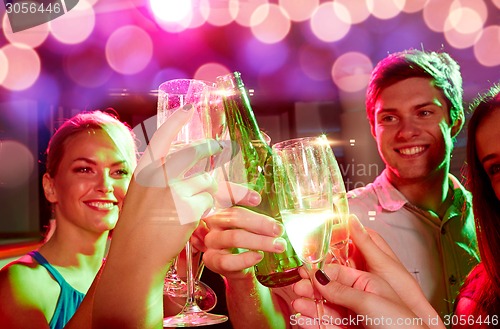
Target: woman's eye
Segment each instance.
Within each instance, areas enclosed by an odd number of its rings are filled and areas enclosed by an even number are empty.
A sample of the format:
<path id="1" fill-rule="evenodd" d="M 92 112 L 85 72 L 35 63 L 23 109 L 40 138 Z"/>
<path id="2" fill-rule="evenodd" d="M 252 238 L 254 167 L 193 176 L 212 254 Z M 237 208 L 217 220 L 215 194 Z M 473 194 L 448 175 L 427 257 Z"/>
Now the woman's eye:
<path id="1" fill-rule="evenodd" d="M 119 169 L 114 172 L 115 175 L 120 176 L 127 177 L 129 174 L 129 170 L 125 169 Z"/>
<path id="2" fill-rule="evenodd" d="M 77 173 L 93 173 L 93 172 L 92 168 L 88 167 L 78 167 L 73 170 L 73 171 Z"/>
<path id="3" fill-rule="evenodd" d="M 492 176 L 498 174 L 500 171 L 500 164 L 494 164 L 490 166 L 488 172 L 490 176 Z"/>

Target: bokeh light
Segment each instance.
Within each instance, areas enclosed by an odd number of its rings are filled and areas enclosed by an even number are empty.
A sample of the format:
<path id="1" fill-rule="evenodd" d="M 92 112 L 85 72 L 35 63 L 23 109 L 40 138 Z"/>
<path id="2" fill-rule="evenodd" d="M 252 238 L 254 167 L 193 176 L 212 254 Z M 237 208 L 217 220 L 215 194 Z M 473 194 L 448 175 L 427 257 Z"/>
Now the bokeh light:
<path id="1" fill-rule="evenodd" d="M 500 26 L 496 25 L 492 25 L 494 26 L 489 26 L 484 29 L 480 37 L 474 46 L 474 53 L 479 63 L 485 66 L 490 67 L 500 65 Z"/>
<path id="2" fill-rule="evenodd" d="M 218 2 L 216 6 L 212 5 L 210 0 L 201 0 L 200 7 L 201 14 L 206 18 L 206 22 L 212 25 L 217 26 L 222 26 L 230 24 L 234 20 L 236 15 L 237 15 L 238 5 L 234 0 L 231 0 L 222 2 Z"/>
<path id="3" fill-rule="evenodd" d="M 484 19 L 480 16 L 478 12 L 470 8 L 464 7 L 460 7 L 452 10 L 445 23 L 445 31 L 453 29 L 460 33 L 466 34 L 473 33 L 479 31 L 483 27 L 484 23 Z"/>
<path id="4" fill-rule="evenodd" d="M 439 32 L 443 32 L 445 27 L 444 26 L 450 11 L 451 5 L 452 7 L 453 0 L 442 0 L 438 1 L 429 1 L 423 10 L 423 18 L 425 23 L 432 31 Z"/>
<path id="5" fill-rule="evenodd" d="M 107 6 L 102 9 L 98 4 L 95 8 L 97 16 L 96 22 L 93 34 L 91 39 L 104 40 L 118 28 L 122 26 L 130 25 L 134 25 L 136 21 L 137 12 L 129 10 L 121 10 L 119 15 L 117 15 Z M 155 22 L 150 22 L 152 26 Z"/>
<path id="6" fill-rule="evenodd" d="M 430 0 L 409 0 L 407 1 L 406 1 L 403 8 L 403 12 L 410 13 L 415 13 L 422 10 L 427 4 Z"/>
<path id="7" fill-rule="evenodd" d="M 198 68 L 195 73 L 194 75 L 194 79 L 196 79 L 208 81 L 215 82 L 217 77 L 220 76 L 225 75 L 231 72 L 227 67 L 221 64 L 217 63 L 206 63 Z"/>
<path id="8" fill-rule="evenodd" d="M 351 21 L 349 12 L 346 7 L 341 4 L 334 2 L 328 2 L 320 5 L 310 20 L 311 28 L 318 39 L 319 39 L 325 42 L 331 42 L 339 40 L 347 34 L 350 28 L 350 21 Z"/>
<path id="9" fill-rule="evenodd" d="M 2 84 L 6 77 L 7 77 L 9 64 L 8 63 L 8 59 L 3 50 L 1 48 L 0 51 L 0 85 L 2 85 Z"/>
<path id="10" fill-rule="evenodd" d="M 254 36 L 259 40 L 265 43 L 275 43 L 283 40 L 289 32 L 291 27 L 291 21 L 285 12 L 277 4 L 272 4 L 270 5 L 263 5 L 255 10 L 251 19 L 251 30 Z"/>
<path id="11" fill-rule="evenodd" d="M 474 11 L 480 16 L 482 21 L 485 22 L 488 16 L 488 7 L 485 2 L 484 0 L 455 0 L 450 7 L 450 11 L 451 11 L 462 8 L 469 9 Z"/>
<path id="12" fill-rule="evenodd" d="M 331 69 L 331 76 L 336 85 L 342 90 L 348 92 L 357 92 L 363 90 L 368 84 L 373 65 L 369 57 L 364 54 L 357 52 L 350 52 L 342 55 L 336 60 Z"/>
<path id="13" fill-rule="evenodd" d="M 204 24 L 205 20 L 200 13 L 197 17 L 202 19 L 194 20 L 193 19 L 193 15 L 191 15 L 195 12 L 191 12 L 191 14 L 186 17 L 181 21 L 173 22 L 157 21 L 158 25 L 165 31 L 169 33 L 180 33 L 187 29 L 191 27 L 191 23 L 194 26 L 200 26 Z"/>
<path id="14" fill-rule="evenodd" d="M 203 9 L 201 6 L 194 6 L 196 7 L 192 8 L 191 15 L 190 14 L 189 19 L 190 20 L 186 19 L 185 27 L 191 29 L 195 29 L 203 26 L 207 21 L 207 14 Z M 168 31 L 168 27 L 166 30 Z"/>
<path id="15" fill-rule="evenodd" d="M 39 76 L 41 69 L 40 59 L 36 51 L 27 47 L 18 47 L 9 43 L 1 49 L 3 52 L 7 59 L 7 74 L 3 80 L 2 84 L 5 88 L 16 91 L 27 89 L 36 81 Z"/>
<path id="16" fill-rule="evenodd" d="M 152 11 L 154 15 L 157 20 L 165 22 L 180 22 L 189 16 L 192 9 L 192 0 L 174 1 L 176 0 L 150 0 L 150 6 Z"/>
<path id="17" fill-rule="evenodd" d="M 42 44 L 47 38 L 49 34 L 49 29 L 47 23 L 36 26 L 29 29 L 13 33 L 7 14 L 5 12 L 2 22 L 3 32 L 7 40 L 11 43 L 19 46 L 24 45 L 33 48 L 35 48 Z"/>
<path id="18" fill-rule="evenodd" d="M 169 1 L 161 0 L 150 0 L 150 7 L 157 23 L 161 28 L 167 32 L 174 33 L 179 33 L 189 28 L 194 28 L 202 26 L 206 21 L 206 13 L 202 13 L 203 7 L 207 6 L 202 3 L 205 0 L 191 0 L 179 1 L 167 0 Z"/>
<path id="19" fill-rule="evenodd" d="M 335 0 L 336 3 L 344 6 L 348 10 L 349 14 L 349 19 L 343 22 L 349 24 L 355 24 L 360 23 L 366 20 L 370 16 L 370 12 L 365 1 L 340 0 Z M 340 18 L 341 19 L 345 18 L 342 15 Z"/>
<path id="20" fill-rule="evenodd" d="M 49 22 L 49 28 L 52 36 L 60 42 L 66 44 L 77 44 L 83 42 L 92 34 L 95 24 L 95 14 L 92 5 L 85 0 L 79 0 L 78 4 L 71 10 L 65 14 Z"/>
<path id="21" fill-rule="evenodd" d="M 367 5 L 369 10 L 373 16 L 384 20 L 392 18 L 396 16 L 403 10 L 406 0 L 387 0 L 383 1 L 371 0 L 367 0 Z"/>
<path id="22" fill-rule="evenodd" d="M 500 8 L 500 0 L 492 0 L 492 2 L 499 10 Z"/>
<path id="23" fill-rule="evenodd" d="M 33 173 L 35 160 L 33 155 L 25 145 L 14 140 L 0 140 L 0 185 L 4 188 L 14 188 L 22 185 L 26 183 Z"/>
<path id="24" fill-rule="evenodd" d="M 108 39 L 106 45 L 106 58 L 111 68 L 117 72 L 128 75 L 135 74 L 143 70 L 148 65 L 152 58 L 153 52 L 153 43 L 149 34 L 142 29 L 136 26 L 127 26 L 117 29 Z"/>
<path id="25" fill-rule="evenodd" d="M 285 10 L 292 21 L 299 22 L 305 21 L 309 19 L 314 11 L 315 11 L 319 4 L 319 0 L 279 0 L 279 4 L 281 8 Z"/>
<path id="26" fill-rule="evenodd" d="M 210 3 L 205 0 L 195 0 L 191 9 L 190 13 L 185 17 L 183 21 L 178 22 L 179 31 L 189 28 L 190 29 L 195 29 L 204 25 L 207 21 L 208 16 L 210 13 Z M 169 26 L 167 25 L 164 29 L 169 32 Z"/>
<path id="27" fill-rule="evenodd" d="M 465 7 L 461 7 L 452 10 L 446 21 L 444 35 L 449 44 L 456 48 L 461 49 L 473 46 L 482 29 L 484 22 L 478 12 L 470 8 Z"/>
<path id="28" fill-rule="evenodd" d="M 252 1 L 242 1 L 238 2 L 239 6 L 237 14 L 235 20 L 238 24 L 245 27 L 249 27 L 252 25 L 251 20 L 253 14 L 255 10 L 263 5 L 267 5 L 269 0 L 254 0 Z"/>

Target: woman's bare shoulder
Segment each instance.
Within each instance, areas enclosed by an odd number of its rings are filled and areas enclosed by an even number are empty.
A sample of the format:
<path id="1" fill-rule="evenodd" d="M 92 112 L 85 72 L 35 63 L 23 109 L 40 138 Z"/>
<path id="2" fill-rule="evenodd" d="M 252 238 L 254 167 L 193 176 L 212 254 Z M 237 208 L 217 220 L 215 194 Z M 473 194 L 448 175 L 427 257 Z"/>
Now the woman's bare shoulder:
<path id="1" fill-rule="evenodd" d="M 29 255 L 25 255 L 8 264 L 0 270 L 0 296 L 3 296 L 8 293 L 14 294 L 19 296 L 28 295 L 33 295 L 38 284 L 39 288 L 43 282 L 39 282 L 45 278 L 46 270 L 42 267 Z"/>

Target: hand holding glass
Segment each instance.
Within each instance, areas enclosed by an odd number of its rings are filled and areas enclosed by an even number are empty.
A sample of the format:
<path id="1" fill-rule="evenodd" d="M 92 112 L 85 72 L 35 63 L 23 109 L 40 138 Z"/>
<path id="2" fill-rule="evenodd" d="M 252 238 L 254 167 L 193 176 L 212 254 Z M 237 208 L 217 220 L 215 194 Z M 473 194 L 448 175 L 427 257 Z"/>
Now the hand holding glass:
<path id="1" fill-rule="evenodd" d="M 158 97 L 158 125 L 160 125 L 174 112 L 189 104 L 195 108 L 193 116 L 180 132 L 173 144 L 171 152 L 181 151 L 187 144 L 217 137 L 222 130 L 221 126 L 224 122 L 223 116 L 224 112 L 212 104 L 215 88 L 203 81 L 190 79 L 179 79 L 168 81 L 160 85 Z M 186 246 L 187 280 L 187 295 L 186 302 L 181 312 L 175 316 L 164 318 L 164 327 L 185 327 L 206 325 L 220 323 L 228 320 L 227 316 L 212 314 L 203 311 L 196 303 L 194 278 L 192 264 L 192 247 L 189 241 Z M 200 163 L 184 174 L 187 176 L 195 175 L 211 169 L 212 165 L 210 158 L 208 162 Z"/>
<path id="2" fill-rule="evenodd" d="M 275 187 L 280 211 L 287 235 L 297 255 L 303 262 L 311 276 L 317 269 L 321 268 L 328 253 L 333 221 L 335 216 L 332 205 L 333 197 L 332 180 L 327 153 L 330 148 L 325 137 L 309 137 L 285 141 L 273 145 L 273 154 Z M 317 296 L 318 316 L 321 320 L 323 313 L 322 298 Z"/>

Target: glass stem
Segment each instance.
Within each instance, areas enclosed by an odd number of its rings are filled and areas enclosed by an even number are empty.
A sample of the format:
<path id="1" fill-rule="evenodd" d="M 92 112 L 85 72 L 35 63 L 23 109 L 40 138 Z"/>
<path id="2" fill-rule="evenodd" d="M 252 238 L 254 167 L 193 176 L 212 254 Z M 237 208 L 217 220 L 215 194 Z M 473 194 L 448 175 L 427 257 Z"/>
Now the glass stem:
<path id="1" fill-rule="evenodd" d="M 179 280 L 177 269 L 178 261 L 178 256 L 176 256 L 173 261 L 170 270 L 170 277 L 176 280 Z"/>
<path id="2" fill-rule="evenodd" d="M 194 312 L 203 312 L 196 303 L 195 294 L 194 292 L 195 288 L 195 281 L 193 273 L 192 254 L 192 247 L 189 241 L 186 244 L 186 251 L 187 273 L 187 296 L 186 303 L 183 310 L 189 313 Z"/>
<path id="3" fill-rule="evenodd" d="M 313 289 L 314 299 L 316 304 L 317 314 L 319 326 L 320 329 L 326 329 L 326 327 L 323 321 L 324 311 L 324 300 L 322 296 L 315 286 L 314 283 L 313 277 L 316 271 L 321 268 L 320 264 L 324 263 L 322 262 L 314 264 L 305 264 L 306 269 L 308 273 Z"/>

